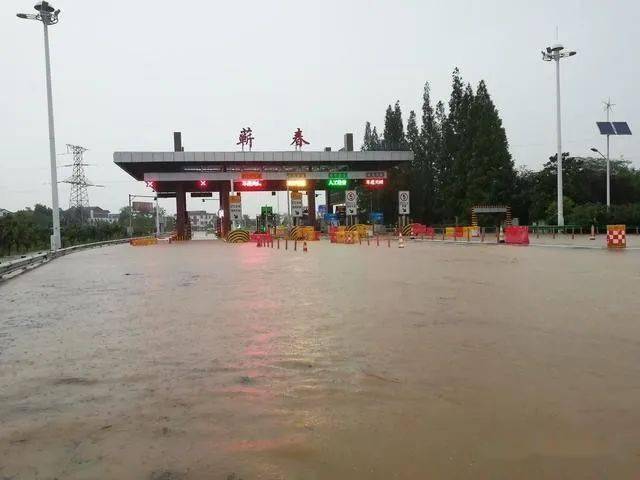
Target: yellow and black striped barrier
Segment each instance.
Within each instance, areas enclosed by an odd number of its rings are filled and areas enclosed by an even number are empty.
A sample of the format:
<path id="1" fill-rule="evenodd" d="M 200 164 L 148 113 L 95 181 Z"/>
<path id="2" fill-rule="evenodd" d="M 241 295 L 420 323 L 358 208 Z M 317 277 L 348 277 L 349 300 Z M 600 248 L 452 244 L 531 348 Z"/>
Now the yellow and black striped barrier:
<path id="1" fill-rule="evenodd" d="M 304 227 L 300 226 L 293 226 L 289 231 L 289 239 L 294 240 L 303 240 L 304 234 Z"/>
<path id="2" fill-rule="evenodd" d="M 403 236 L 407 236 L 407 237 L 412 235 L 412 225 L 410 224 L 403 226 L 401 231 Z"/>
<path id="3" fill-rule="evenodd" d="M 158 243 L 157 238 L 153 237 L 144 237 L 140 238 L 135 238 L 130 240 L 129 242 L 131 246 L 141 246 L 154 245 Z"/>
<path id="4" fill-rule="evenodd" d="M 250 233 L 246 230 L 241 229 L 237 229 L 229 232 L 226 239 L 228 243 L 244 243 L 249 242 L 250 238 Z"/>

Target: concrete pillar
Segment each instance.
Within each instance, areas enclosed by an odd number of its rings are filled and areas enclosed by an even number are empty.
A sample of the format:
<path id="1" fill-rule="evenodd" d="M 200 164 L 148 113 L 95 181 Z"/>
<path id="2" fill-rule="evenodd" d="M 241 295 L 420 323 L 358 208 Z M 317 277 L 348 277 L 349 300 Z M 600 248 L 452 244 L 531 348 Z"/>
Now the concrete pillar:
<path id="1" fill-rule="evenodd" d="M 231 230 L 231 223 L 229 203 L 230 185 L 225 183 L 221 188 L 219 193 L 220 197 L 220 204 L 223 211 L 223 216 L 221 224 L 221 228 L 223 237 L 226 237 L 227 233 Z"/>
<path id="2" fill-rule="evenodd" d="M 308 202 L 308 219 L 309 225 L 315 227 L 316 223 L 316 209 L 315 194 L 315 190 L 311 184 L 311 190 L 307 190 Z"/>
<path id="3" fill-rule="evenodd" d="M 186 233 L 187 212 L 186 203 L 186 195 L 185 188 L 184 184 L 180 183 L 176 187 L 176 230 L 177 234 L 180 238 L 184 238 Z"/>

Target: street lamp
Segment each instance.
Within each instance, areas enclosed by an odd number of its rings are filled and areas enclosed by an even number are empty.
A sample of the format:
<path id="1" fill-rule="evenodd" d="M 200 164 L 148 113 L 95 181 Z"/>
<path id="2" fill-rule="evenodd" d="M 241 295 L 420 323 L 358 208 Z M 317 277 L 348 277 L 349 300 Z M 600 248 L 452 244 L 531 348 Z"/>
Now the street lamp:
<path id="1" fill-rule="evenodd" d="M 610 206 L 610 163 L 608 155 L 606 156 L 596 148 L 592 147 L 590 150 L 594 152 L 599 154 L 606 162 L 606 198 L 607 208 L 611 207 Z"/>
<path id="2" fill-rule="evenodd" d="M 557 129 L 557 152 L 558 157 L 557 188 L 557 209 L 558 226 L 564 226 L 563 205 L 562 161 L 561 132 L 561 112 L 560 89 L 560 59 L 575 55 L 577 52 L 573 51 L 563 52 L 564 48 L 561 44 L 557 44 L 546 48 L 546 51 L 541 51 L 543 61 L 556 61 L 556 71 Z"/>
<path id="3" fill-rule="evenodd" d="M 34 6 L 35 10 L 39 12 L 36 15 L 19 13 L 17 15 L 19 18 L 39 21 L 43 23 L 44 29 L 44 40 L 46 83 L 48 107 L 48 118 L 50 159 L 52 194 L 52 203 L 53 233 L 51 237 L 51 249 L 55 251 L 61 248 L 60 221 L 59 214 L 58 191 L 56 164 L 55 138 L 52 96 L 49 44 L 48 35 L 48 26 L 58 23 L 58 16 L 61 10 L 55 10 L 47 1 L 42 1 Z"/>

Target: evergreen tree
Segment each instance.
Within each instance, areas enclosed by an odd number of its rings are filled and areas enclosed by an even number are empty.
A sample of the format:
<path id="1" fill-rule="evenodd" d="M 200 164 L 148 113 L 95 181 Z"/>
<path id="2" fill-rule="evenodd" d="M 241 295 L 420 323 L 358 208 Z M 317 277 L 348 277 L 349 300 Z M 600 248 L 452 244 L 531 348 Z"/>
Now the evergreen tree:
<path id="1" fill-rule="evenodd" d="M 420 133 L 423 159 L 421 176 L 424 183 L 423 208 L 423 213 L 422 218 L 425 223 L 432 223 L 435 218 L 436 192 L 436 171 L 435 167 L 441 146 L 440 132 L 430 98 L 430 86 L 428 82 L 424 85 L 423 95 L 422 118 L 422 125 Z"/>
<path id="2" fill-rule="evenodd" d="M 371 146 L 370 150 L 381 150 L 381 142 L 378 134 L 377 129 L 374 125 L 371 135 Z"/>
<path id="3" fill-rule="evenodd" d="M 371 125 L 369 121 L 367 121 L 365 125 L 365 131 L 363 141 L 363 143 L 361 147 L 361 151 L 366 151 L 373 150 L 371 147 L 372 138 Z"/>
<path id="4" fill-rule="evenodd" d="M 441 100 L 437 102 L 435 110 L 435 126 L 438 136 L 438 145 L 434 152 L 434 214 L 436 219 L 441 222 L 452 217 L 453 213 L 448 209 L 447 198 L 450 192 L 451 176 L 451 158 L 447 147 L 447 143 L 452 134 L 451 130 L 445 110 L 444 104 Z"/>
<path id="5" fill-rule="evenodd" d="M 514 165 L 509 150 L 505 131 L 498 113 L 488 92 L 485 82 L 480 80 L 470 111 L 470 131 L 472 132 L 470 149 L 471 155 L 467 170 L 466 184 L 467 188 L 465 201 L 463 206 L 467 209 L 478 203 L 497 204 L 510 204 L 512 198 L 515 179 Z"/>
<path id="6" fill-rule="evenodd" d="M 425 151 L 421 134 L 416 122 L 416 114 L 412 109 L 407 122 L 407 130 L 406 139 L 409 149 L 413 151 L 414 155 L 414 159 L 407 169 L 409 183 L 408 187 L 411 193 L 413 208 L 412 216 L 417 219 L 422 220 L 425 218 L 426 189 L 427 181 L 425 163 Z"/>

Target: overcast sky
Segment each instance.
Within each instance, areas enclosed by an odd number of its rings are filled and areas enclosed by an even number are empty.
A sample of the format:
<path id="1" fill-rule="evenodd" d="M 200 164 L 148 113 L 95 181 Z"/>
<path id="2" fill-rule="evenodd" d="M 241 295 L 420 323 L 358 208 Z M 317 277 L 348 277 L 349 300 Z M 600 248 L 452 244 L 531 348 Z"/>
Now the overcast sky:
<path id="1" fill-rule="evenodd" d="M 301 126 L 312 150 L 341 146 L 344 132 L 353 132 L 359 149 L 366 120 L 382 128 L 386 105 L 400 100 L 406 121 L 410 109 L 419 109 L 424 81 L 431 82 L 433 100 L 449 98 L 452 68 L 459 66 L 464 80 L 474 84 L 484 78 L 502 117 L 516 165 L 538 168 L 555 149 L 555 87 L 554 66 L 541 60 L 540 50 L 555 41 L 557 24 L 561 43 L 579 54 L 562 62 L 563 149 L 575 155 L 588 155 L 590 146 L 605 147 L 593 122 L 605 118 L 601 101 L 610 96 L 615 104 L 612 120 L 627 120 L 636 136 L 612 139 L 612 158 L 622 155 L 640 168 L 640 143 L 637 118 L 640 105 L 638 86 L 640 38 L 637 33 L 640 5 L 634 1 L 431 1 L 423 0 L 225 1 L 59 0 L 53 4 L 62 10 L 59 24 L 50 28 L 57 149 L 64 153 L 67 142 L 87 146 L 88 178 L 106 187 L 89 189 L 90 204 L 116 211 L 127 202 L 127 193 L 146 193 L 146 187 L 134 181 L 112 163 L 114 150 L 172 150 L 172 131 L 181 130 L 186 150 L 234 150 L 239 129 L 252 126 L 258 150 L 288 150 L 293 129 Z M 34 0 L 2 0 L 0 8 L 0 138 L 1 142 L 0 207 L 15 210 L 38 203 L 51 205 L 42 29 L 39 24 L 14 17 L 16 12 L 32 13 Z M 244 202 L 246 213 L 255 213 L 260 202 L 272 203 L 271 196 L 256 196 Z M 61 207 L 68 208 L 69 184 L 60 184 Z M 70 176 L 70 168 L 58 168 L 60 180 Z M 161 201 L 169 211 L 176 211 L 173 200 Z M 59 165 L 70 163 L 70 155 L 59 155 Z M 200 208 L 203 204 L 192 199 L 188 208 Z M 214 202 L 206 203 L 208 211 L 216 211 Z"/>

